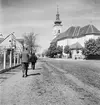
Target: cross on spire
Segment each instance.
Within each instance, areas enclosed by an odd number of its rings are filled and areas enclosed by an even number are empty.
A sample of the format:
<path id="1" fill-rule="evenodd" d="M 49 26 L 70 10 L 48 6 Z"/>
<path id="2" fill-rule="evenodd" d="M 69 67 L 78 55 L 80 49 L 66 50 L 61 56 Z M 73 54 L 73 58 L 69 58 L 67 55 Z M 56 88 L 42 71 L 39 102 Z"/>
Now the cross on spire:
<path id="1" fill-rule="evenodd" d="M 57 4 L 57 14 L 59 14 L 59 8 Z"/>
<path id="2" fill-rule="evenodd" d="M 58 5 L 57 4 L 57 9 L 56 20 L 60 20 L 60 18 L 59 15 L 60 17 L 59 10 Z"/>

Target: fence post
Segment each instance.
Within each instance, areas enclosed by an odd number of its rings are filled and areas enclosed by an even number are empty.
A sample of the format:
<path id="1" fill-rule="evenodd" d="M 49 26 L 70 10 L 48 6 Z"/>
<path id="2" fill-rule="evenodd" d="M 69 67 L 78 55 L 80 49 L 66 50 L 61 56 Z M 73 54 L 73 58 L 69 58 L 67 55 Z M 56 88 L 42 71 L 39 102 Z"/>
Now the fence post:
<path id="1" fill-rule="evenodd" d="M 10 68 L 12 65 L 12 49 L 10 52 Z"/>
<path id="2" fill-rule="evenodd" d="M 19 57 L 17 52 L 17 66 L 19 62 Z"/>
<path id="3" fill-rule="evenodd" d="M 14 67 L 16 64 L 16 53 L 14 51 Z"/>
<path id="4" fill-rule="evenodd" d="M 4 70 L 6 67 L 6 49 L 4 49 L 4 57 L 3 68 Z"/>

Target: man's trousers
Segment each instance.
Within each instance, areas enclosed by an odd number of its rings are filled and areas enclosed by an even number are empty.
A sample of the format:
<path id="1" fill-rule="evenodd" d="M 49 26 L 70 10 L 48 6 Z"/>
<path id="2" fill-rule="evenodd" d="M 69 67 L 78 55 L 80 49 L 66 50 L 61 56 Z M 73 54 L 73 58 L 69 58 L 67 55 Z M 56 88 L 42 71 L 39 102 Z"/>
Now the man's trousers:
<path id="1" fill-rule="evenodd" d="M 32 69 L 34 70 L 35 68 L 35 62 L 31 62 Z"/>
<path id="2" fill-rule="evenodd" d="M 28 63 L 24 62 L 22 62 L 22 70 L 23 76 L 27 76 L 28 68 Z"/>

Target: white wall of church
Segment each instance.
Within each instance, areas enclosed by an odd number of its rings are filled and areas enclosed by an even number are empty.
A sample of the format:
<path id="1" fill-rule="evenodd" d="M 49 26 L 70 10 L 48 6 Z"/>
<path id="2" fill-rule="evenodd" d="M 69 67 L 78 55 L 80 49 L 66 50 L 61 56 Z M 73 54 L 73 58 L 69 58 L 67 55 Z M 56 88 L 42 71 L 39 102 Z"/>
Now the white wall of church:
<path id="1" fill-rule="evenodd" d="M 85 46 L 85 42 L 92 38 L 92 39 L 96 39 L 100 36 L 96 35 L 86 35 L 86 36 L 78 38 L 74 38 L 70 39 L 71 38 L 67 39 L 68 38 L 61 40 L 57 41 L 57 45 L 62 46 L 63 46 L 63 49 L 66 45 L 70 45 L 69 46 L 78 42 L 79 43 L 84 47 Z M 75 58 L 75 57 L 82 58 L 84 58 L 83 54 L 82 56 L 82 51 L 80 49 L 78 55 L 75 49 L 74 51 L 73 49 L 72 54 L 72 58 L 76 59 Z M 67 55 L 65 54 L 63 53 L 63 55 Z"/>
<path id="2" fill-rule="evenodd" d="M 78 38 L 74 38 L 70 39 L 69 37 L 69 39 L 65 39 L 57 41 L 57 45 L 62 46 L 64 46 L 69 45 L 69 46 L 73 44 L 78 42 L 79 43 L 84 47 L 84 43 L 90 39 L 93 38 L 91 39 L 96 39 L 100 36 L 96 35 L 86 35 L 86 36 Z"/>
<path id="3" fill-rule="evenodd" d="M 98 35 L 94 35 L 94 39 L 96 39 L 100 38 L 100 34 L 98 37 Z"/>
<path id="4" fill-rule="evenodd" d="M 60 46 L 66 46 L 68 43 L 68 39 L 62 39 L 64 40 L 57 41 L 57 45 Z"/>
<path id="5" fill-rule="evenodd" d="M 59 41 L 57 41 L 57 45 L 62 46 L 71 45 L 77 42 L 78 39 L 76 38 L 70 39 L 72 38 L 68 39 L 64 39 Z"/>
<path id="6" fill-rule="evenodd" d="M 77 42 L 77 38 L 71 38 L 73 39 L 68 39 L 68 45 L 71 45 Z"/>
<path id="7" fill-rule="evenodd" d="M 88 41 L 90 39 L 94 39 L 94 35 L 93 34 L 91 35 L 86 35 L 85 37 L 85 41 Z"/>
<path id="8" fill-rule="evenodd" d="M 80 43 L 84 48 L 85 37 L 82 37 L 78 38 L 78 43 Z"/>

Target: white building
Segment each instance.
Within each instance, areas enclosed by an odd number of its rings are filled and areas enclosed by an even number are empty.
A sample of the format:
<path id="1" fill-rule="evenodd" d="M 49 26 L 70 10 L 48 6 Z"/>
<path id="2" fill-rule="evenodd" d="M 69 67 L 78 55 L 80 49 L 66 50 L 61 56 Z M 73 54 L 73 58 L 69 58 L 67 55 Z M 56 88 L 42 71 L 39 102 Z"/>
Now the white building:
<path id="1" fill-rule="evenodd" d="M 68 28 L 65 32 L 60 33 L 56 33 L 56 36 L 54 33 L 54 37 L 55 36 L 51 43 L 51 44 L 53 43 L 57 43 L 57 45 L 62 46 L 63 46 L 63 49 L 67 44 L 72 50 L 72 57 L 75 58 L 75 56 L 79 56 L 81 58 L 83 57 L 81 49 L 83 48 L 85 44 L 84 44 L 87 40 L 92 39 L 90 38 L 97 39 L 99 36 L 100 38 L 100 31 L 93 25 L 90 24 L 83 27 L 77 26 L 72 26 Z M 54 24 L 54 30 L 57 30 L 54 32 L 58 32 L 58 30 L 59 30 L 57 25 L 56 25 L 57 17 L 57 16 L 59 17 L 60 15 L 56 15 L 56 21 L 54 22 L 55 26 Z M 81 46 L 79 49 L 79 53 L 76 53 L 77 46 Z M 62 21 L 58 22 L 57 23 L 60 27 L 61 29 L 60 23 L 62 23 L 60 22 Z M 65 54 L 63 53 L 63 55 L 67 55 Z M 57 14 L 59 14 L 58 11 Z M 60 20 L 60 18 L 58 19 Z M 74 48 L 73 46 L 74 44 Z"/>
<path id="2" fill-rule="evenodd" d="M 3 61 L 4 68 L 3 66 L 4 70 L 6 67 L 6 62 L 7 64 L 6 60 L 7 56 L 10 56 L 9 57 L 10 61 L 9 62 L 9 67 L 15 66 L 16 64 L 17 62 L 17 64 L 21 63 L 20 60 L 21 62 L 20 57 L 20 55 L 23 50 L 23 46 L 22 45 L 16 38 L 13 33 L 9 35 L 5 38 L 1 38 L 0 45 L 0 51 L 1 57 L 3 54 L 3 56 L 4 61 L 3 59 L 4 63 Z M 13 66 L 12 61 L 14 58 L 14 64 Z M 7 54 L 8 51 L 11 53 L 8 55 Z"/>

